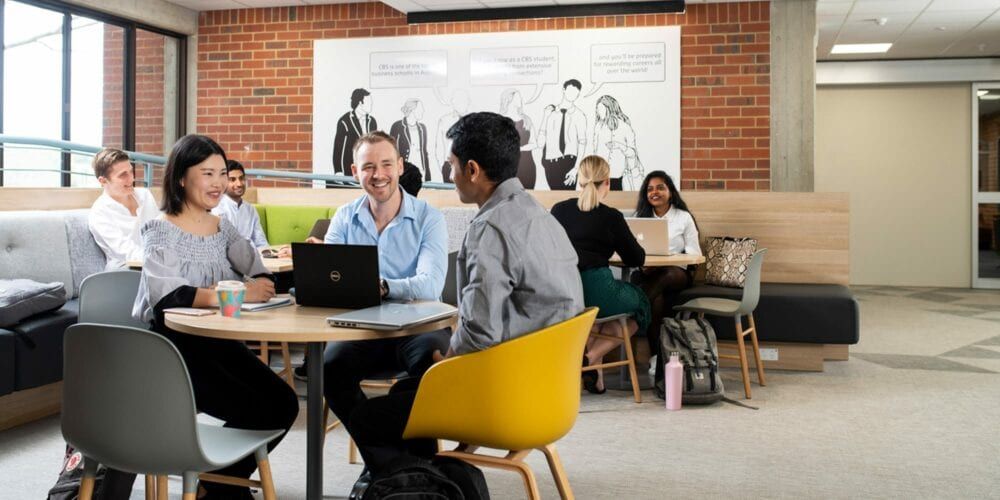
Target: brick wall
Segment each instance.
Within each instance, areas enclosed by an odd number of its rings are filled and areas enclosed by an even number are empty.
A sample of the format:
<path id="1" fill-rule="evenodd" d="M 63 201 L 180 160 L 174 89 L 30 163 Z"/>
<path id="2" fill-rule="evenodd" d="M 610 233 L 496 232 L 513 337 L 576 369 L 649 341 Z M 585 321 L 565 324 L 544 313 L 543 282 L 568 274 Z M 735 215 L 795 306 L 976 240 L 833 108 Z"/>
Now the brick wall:
<path id="1" fill-rule="evenodd" d="M 136 33 L 136 142 L 135 151 L 158 155 L 167 154 L 163 143 L 164 131 L 164 61 L 165 37 L 139 29 Z M 122 148 L 123 140 L 122 125 L 123 101 L 123 42 L 124 30 L 118 27 L 105 25 L 104 44 L 104 78 L 102 146 Z M 143 169 L 136 168 L 137 183 L 142 181 Z"/>
<path id="2" fill-rule="evenodd" d="M 381 3 L 373 3 L 212 11 L 201 13 L 199 21 L 198 60 L 197 131 L 214 137 L 231 155 L 249 167 L 312 172 L 312 42 L 317 39 L 642 26 L 681 25 L 681 155 L 682 189 L 769 190 L 769 3 L 763 2 L 688 5 L 685 13 L 406 25 L 406 16 Z M 273 185 L 266 181 L 256 181 L 257 186 Z"/>

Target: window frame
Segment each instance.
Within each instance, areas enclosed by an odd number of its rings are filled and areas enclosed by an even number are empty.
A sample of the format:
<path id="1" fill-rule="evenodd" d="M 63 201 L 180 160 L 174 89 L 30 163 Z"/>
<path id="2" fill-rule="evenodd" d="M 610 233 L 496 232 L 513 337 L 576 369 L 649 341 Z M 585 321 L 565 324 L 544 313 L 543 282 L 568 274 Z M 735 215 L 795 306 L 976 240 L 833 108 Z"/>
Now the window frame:
<path id="1" fill-rule="evenodd" d="M 81 16 L 124 29 L 122 99 L 122 140 L 123 150 L 135 151 L 136 125 L 136 36 L 138 29 L 176 39 L 178 48 L 177 61 L 177 94 L 175 114 L 176 118 L 176 137 L 182 137 L 186 132 L 187 86 L 187 35 L 78 5 L 69 4 L 58 0 L 13 0 L 21 3 L 63 14 L 62 37 L 62 99 L 64 104 L 61 115 L 62 140 L 70 141 L 71 126 L 72 58 L 72 16 Z M 4 102 L 5 51 L 0 48 L 0 133 L 3 133 Z M 71 187 L 70 153 L 66 152 L 62 154 L 60 187 Z M 4 28 L 7 0 L 0 0 L 0 41 L 4 40 Z M 4 186 L 4 156 L 0 150 L 0 187 Z"/>

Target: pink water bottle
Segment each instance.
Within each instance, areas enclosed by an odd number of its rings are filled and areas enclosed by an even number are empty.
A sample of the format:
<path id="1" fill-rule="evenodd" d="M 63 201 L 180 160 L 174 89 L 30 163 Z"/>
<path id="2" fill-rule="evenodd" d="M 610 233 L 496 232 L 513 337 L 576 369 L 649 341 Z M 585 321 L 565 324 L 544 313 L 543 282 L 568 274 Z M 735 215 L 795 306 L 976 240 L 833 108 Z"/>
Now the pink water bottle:
<path id="1" fill-rule="evenodd" d="M 682 396 L 682 383 L 684 375 L 684 369 L 683 365 L 679 360 L 679 354 L 673 351 L 670 355 L 669 361 L 665 366 L 665 383 L 666 405 L 666 410 L 678 410 L 681 408 Z"/>

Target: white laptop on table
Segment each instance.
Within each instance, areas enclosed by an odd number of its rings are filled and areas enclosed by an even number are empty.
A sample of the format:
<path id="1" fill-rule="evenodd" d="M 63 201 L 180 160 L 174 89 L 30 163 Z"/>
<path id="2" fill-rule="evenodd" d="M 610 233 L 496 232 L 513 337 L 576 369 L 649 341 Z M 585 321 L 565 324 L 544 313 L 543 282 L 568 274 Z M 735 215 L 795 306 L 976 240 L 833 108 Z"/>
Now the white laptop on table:
<path id="1" fill-rule="evenodd" d="M 327 317 L 328 324 L 335 327 L 339 327 L 394 331 L 408 328 L 422 324 L 439 320 L 457 314 L 457 308 L 448 304 L 437 302 L 415 302 L 411 303 L 385 302 L 380 305 L 346 312 Z"/>
<path id="2" fill-rule="evenodd" d="M 627 217 L 625 219 L 631 231 L 647 255 L 662 256 L 670 255 L 669 246 L 669 235 L 667 219 Z"/>

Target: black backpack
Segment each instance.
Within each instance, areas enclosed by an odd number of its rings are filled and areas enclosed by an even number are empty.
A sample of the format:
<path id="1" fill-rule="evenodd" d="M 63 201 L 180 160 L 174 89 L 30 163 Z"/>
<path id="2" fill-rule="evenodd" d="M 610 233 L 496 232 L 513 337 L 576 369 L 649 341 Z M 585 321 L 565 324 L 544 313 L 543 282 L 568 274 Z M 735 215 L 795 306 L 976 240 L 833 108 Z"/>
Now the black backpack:
<path id="1" fill-rule="evenodd" d="M 433 462 L 410 456 L 403 456 L 396 460 L 375 476 L 363 495 L 361 500 L 490 500 L 484 476 L 480 470 L 471 464 L 453 458 L 436 457 Z"/>
<path id="2" fill-rule="evenodd" d="M 703 405 L 712 404 L 724 399 L 724 388 L 719 372 L 719 368 L 716 337 L 713 329 L 708 322 L 700 318 L 682 320 L 673 318 L 665 318 L 661 329 L 659 363 L 668 361 L 672 352 L 678 353 L 680 361 L 684 366 L 684 380 L 682 384 L 682 404 Z M 655 391 L 662 400 L 664 392 L 664 379 L 655 380 Z"/>
<path id="3" fill-rule="evenodd" d="M 61 471 L 56 483 L 48 492 L 47 500 L 77 500 L 84 470 L 82 454 L 67 444 Z M 136 475 L 99 466 L 95 476 L 95 482 L 93 500 L 127 500 L 130 496 Z"/>

